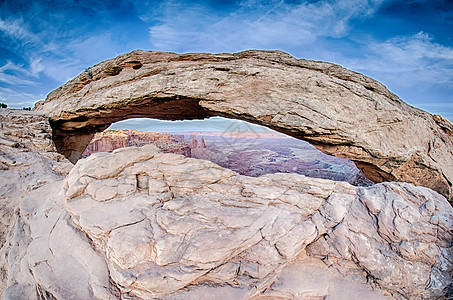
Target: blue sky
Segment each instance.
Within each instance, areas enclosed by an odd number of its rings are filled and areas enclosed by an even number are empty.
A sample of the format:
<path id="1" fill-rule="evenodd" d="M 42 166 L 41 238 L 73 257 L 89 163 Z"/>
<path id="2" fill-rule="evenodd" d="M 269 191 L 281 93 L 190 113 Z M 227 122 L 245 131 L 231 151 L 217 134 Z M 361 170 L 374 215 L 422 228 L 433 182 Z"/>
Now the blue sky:
<path id="1" fill-rule="evenodd" d="M 453 120 L 453 0 L 283 0 L 258 1 L 254 0 L 162 1 L 118 1 L 110 0 L 98 1 L 76 0 L 0 0 L 0 101 L 16 108 L 33 105 L 37 100 L 44 99 L 47 94 L 88 67 L 101 61 L 135 49 L 183 52 L 235 52 L 248 49 L 280 49 L 296 57 L 333 62 L 377 79 L 408 103 Z"/>

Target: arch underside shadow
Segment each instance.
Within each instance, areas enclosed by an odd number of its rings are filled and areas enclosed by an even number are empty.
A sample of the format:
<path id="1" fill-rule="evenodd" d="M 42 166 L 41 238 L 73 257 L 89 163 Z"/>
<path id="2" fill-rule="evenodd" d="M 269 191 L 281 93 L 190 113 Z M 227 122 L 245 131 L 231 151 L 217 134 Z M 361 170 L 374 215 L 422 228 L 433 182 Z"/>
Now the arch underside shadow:
<path id="1" fill-rule="evenodd" d="M 231 115 L 207 110 L 200 105 L 200 99 L 179 98 L 175 99 L 169 98 L 164 99 L 150 99 L 136 106 L 132 105 L 126 107 L 104 108 L 90 113 L 89 116 L 81 116 L 68 120 L 51 121 L 53 132 L 53 139 L 58 151 L 67 157 L 72 163 L 76 163 L 82 156 L 83 152 L 93 137 L 95 133 L 103 131 L 113 123 L 132 118 L 149 118 L 174 121 L 179 120 L 185 120 L 204 119 L 215 116 L 219 116 L 228 118 L 241 120 L 265 126 L 269 128 L 282 133 L 310 143 L 320 150 L 329 155 L 336 154 L 336 156 L 343 158 L 349 158 L 340 154 L 334 145 L 323 144 L 317 141 L 311 136 L 306 136 L 274 126 L 265 125 L 261 122 L 243 115 Z M 395 177 L 370 163 L 352 160 L 356 165 L 365 175 L 369 179 L 376 183 L 386 181 L 394 181 Z"/>
<path id="2" fill-rule="evenodd" d="M 310 143 L 325 153 L 354 161 L 367 178 L 375 182 L 390 181 L 400 181 L 428 187 L 452 200 L 453 164 L 453 125 L 439 116 L 435 116 L 406 104 L 379 82 L 360 74 L 329 63 L 303 60 L 278 51 L 257 51 L 253 50 L 232 54 L 208 54 L 204 53 L 182 54 L 146 51 L 134 51 L 103 62 L 88 69 L 72 80 L 50 93 L 45 101 L 36 105 L 35 109 L 49 115 L 53 129 L 53 138 L 58 150 L 73 162 L 77 161 L 95 133 L 106 129 L 111 123 L 134 117 L 146 117 L 165 120 L 201 119 L 216 116 L 242 120 L 261 125 Z"/>

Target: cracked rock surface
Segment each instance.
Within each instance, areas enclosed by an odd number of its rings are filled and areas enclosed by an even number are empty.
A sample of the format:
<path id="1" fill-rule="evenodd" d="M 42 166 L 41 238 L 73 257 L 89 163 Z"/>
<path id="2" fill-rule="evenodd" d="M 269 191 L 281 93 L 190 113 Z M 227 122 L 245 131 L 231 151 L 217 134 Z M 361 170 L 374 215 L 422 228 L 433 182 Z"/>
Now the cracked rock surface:
<path id="1" fill-rule="evenodd" d="M 24 197 L 34 190 L 48 183 L 62 180 L 73 166 L 61 154 L 57 153 L 51 138 L 52 132 L 47 116 L 31 111 L 21 111 L 10 109 L 0 109 L 0 292 L 4 290 L 7 285 L 13 285 L 15 280 L 17 268 L 21 268 L 19 262 L 14 260 L 17 254 L 28 250 L 21 246 L 11 253 L 9 248 L 16 242 L 22 245 L 26 241 L 30 239 L 29 232 L 22 227 L 23 223 L 16 217 L 19 213 L 18 207 Z M 9 267 L 16 266 L 16 269 Z"/>
<path id="2" fill-rule="evenodd" d="M 351 186 L 347 183 L 311 178 L 295 174 L 273 174 L 256 178 L 243 176 L 209 162 L 161 152 L 153 145 L 137 148 L 122 148 L 110 153 L 97 153 L 79 161 L 66 178 L 47 184 L 32 191 L 21 201 L 13 245 L 10 254 L 11 270 L 16 272 L 15 284 L 10 285 L 2 296 L 7 299 L 49 297 L 60 299 L 191 299 L 344 299 L 352 297 L 368 299 L 429 299 L 447 294 L 452 278 L 452 251 L 453 209 L 444 197 L 431 190 L 405 183 L 386 183 L 364 188 Z"/>

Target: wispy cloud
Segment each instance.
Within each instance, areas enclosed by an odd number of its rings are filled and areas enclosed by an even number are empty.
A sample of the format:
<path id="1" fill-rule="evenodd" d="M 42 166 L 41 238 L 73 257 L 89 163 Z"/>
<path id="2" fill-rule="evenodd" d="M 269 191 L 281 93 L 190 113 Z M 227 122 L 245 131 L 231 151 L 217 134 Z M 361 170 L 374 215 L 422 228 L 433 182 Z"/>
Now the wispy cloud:
<path id="1" fill-rule="evenodd" d="M 29 25 L 24 22 L 22 17 L 11 18 L 7 19 L 0 19 L 0 37 L 9 42 L 5 46 L 18 57 L 20 58 L 21 63 L 14 63 L 8 60 L 5 65 L 0 68 L 0 82 L 11 84 L 31 84 L 36 83 L 40 73 L 46 70 L 42 57 L 46 55 L 51 56 L 56 55 L 49 50 L 49 48 L 56 48 L 50 40 L 51 36 L 42 37 L 40 33 L 33 33 L 28 29 Z"/>
<path id="2" fill-rule="evenodd" d="M 438 85 L 444 85 L 453 88 L 453 47 L 445 46 L 435 42 L 432 36 L 424 32 L 420 32 L 409 36 L 396 37 L 382 42 L 373 42 L 369 43 L 366 49 L 364 58 L 343 58 L 342 62 L 350 68 L 369 73 L 379 74 L 387 80 L 405 87 L 421 85 L 429 86 Z"/>
<path id="3" fill-rule="evenodd" d="M 449 102 L 430 102 L 428 101 L 420 104 L 420 108 L 424 109 L 434 114 L 442 115 L 443 117 L 453 121 L 453 98 L 452 96 L 450 100 L 449 98 Z M 448 99 L 445 100 L 448 101 Z"/>
<path id="4" fill-rule="evenodd" d="M 150 27 L 151 42 L 156 48 L 177 51 L 188 48 L 195 50 L 206 49 L 208 51 L 235 51 L 247 48 L 282 48 L 289 45 L 293 46 L 314 44 L 317 37 L 332 37 L 336 38 L 344 36 L 349 32 L 351 19 L 370 17 L 382 4 L 385 0 L 362 0 L 322 1 L 294 3 L 273 0 L 269 1 L 245 0 L 240 2 L 237 9 L 225 15 L 221 14 L 209 6 L 193 5 L 187 5 L 183 2 L 169 1 L 154 18 L 160 23 Z"/>
<path id="5" fill-rule="evenodd" d="M 19 108 L 24 107 L 32 107 L 36 101 L 45 98 L 45 94 L 39 94 L 29 93 L 15 89 L 6 87 L 0 87 L 0 102 L 7 103 L 11 108 L 11 106 Z"/>
<path id="6" fill-rule="evenodd" d="M 27 79 L 26 78 L 34 75 L 34 73 L 27 70 L 23 68 L 23 65 L 17 65 L 10 61 L 9 60 L 6 64 L 0 67 L 0 83 L 4 83 L 14 85 L 30 85 L 37 84 L 35 81 Z"/>
<path id="7" fill-rule="evenodd" d="M 106 58 L 103 54 L 113 48 L 111 41 L 101 36 L 97 36 L 97 32 L 89 33 L 76 32 L 77 29 L 69 28 L 53 23 L 51 18 L 43 18 L 38 26 L 33 21 L 33 15 L 41 13 L 42 7 L 36 6 L 27 11 L 4 18 L 0 17 L 0 39 L 7 42 L 1 46 L 15 56 L 4 62 L 0 57 L 0 83 L 4 87 L 12 87 L 19 92 L 22 88 L 22 92 L 12 93 L 13 89 L 3 90 L 2 95 L 4 101 L 20 103 L 30 103 L 30 97 L 40 97 L 33 100 L 40 100 L 42 92 L 49 93 L 48 86 L 42 87 L 42 81 L 52 79 L 56 84 L 50 85 L 54 88 L 75 76 L 82 70 L 88 66 Z M 51 16 L 56 19 L 64 19 L 68 17 L 66 12 L 56 12 Z M 36 90 L 37 94 L 25 92 L 21 86 L 33 86 Z M 110 58 L 115 55 L 110 54 Z"/>
<path id="8" fill-rule="evenodd" d="M 4 20 L 0 19 L 0 31 L 1 31 L 12 39 L 20 41 L 24 43 L 31 42 L 37 42 L 38 40 L 35 35 L 26 28 L 25 24 L 21 18 L 14 19 L 8 19 Z"/>

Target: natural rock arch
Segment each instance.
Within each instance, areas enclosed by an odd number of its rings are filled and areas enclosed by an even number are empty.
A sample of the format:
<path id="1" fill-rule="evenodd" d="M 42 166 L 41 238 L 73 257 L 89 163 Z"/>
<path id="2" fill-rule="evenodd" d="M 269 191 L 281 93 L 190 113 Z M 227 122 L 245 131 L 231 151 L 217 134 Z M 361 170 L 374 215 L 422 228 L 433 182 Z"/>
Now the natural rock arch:
<path id="1" fill-rule="evenodd" d="M 453 176 L 453 127 L 448 121 L 408 105 L 375 80 L 333 64 L 299 59 L 279 51 L 248 51 L 231 54 L 181 54 L 145 51 L 133 51 L 89 68 L 67 83 L 50 93 L 45 101 L 37 104 L 34 109 L 48 114 L 53 128 L 53 139 L 59 151 L 73 162 L 77 161 L 94 133 L 106 128 L 113 122 L 133 117 L 147 117 L 168 120 L 196 119 L 217 116 L 240 119 L 263 125 L 284 133 L 310 142 L 325 153 L 353 160 L 368 178 L 376 182 L 387 181 L 403 181 L 432 188 L 451 200 Z"/>

